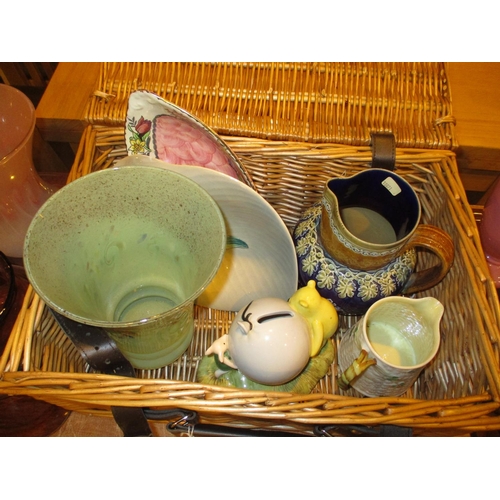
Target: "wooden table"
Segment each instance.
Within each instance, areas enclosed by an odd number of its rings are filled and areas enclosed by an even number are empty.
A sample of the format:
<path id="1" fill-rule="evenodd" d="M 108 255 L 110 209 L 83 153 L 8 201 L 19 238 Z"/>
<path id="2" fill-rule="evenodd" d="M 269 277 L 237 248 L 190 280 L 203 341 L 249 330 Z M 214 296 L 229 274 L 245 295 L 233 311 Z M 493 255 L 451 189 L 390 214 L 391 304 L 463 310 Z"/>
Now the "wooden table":
<path id="1" fill-rule="evenodd" d="M 36 168 L 43 173 L 69 171 L 84 129 L 86 125 L 85 118 L 85 107 L 98 82 L 100 63 L 59 63 L 36 109 L 37 125 L 33 146 L 33 157 Z"/>
<path id="2" fill-rule="evenodd" d="M 36 109 L 37 126 L 43 139 L 49 142 L 65 142 L 78 145 L 85 126 L 85 109 L 89 99 L 96 87 L 99 76 L 100 63 L 59 63 Z"/>
<path id="3" fill-rule="evenodd" d="M 457 152 L 457 162 L 460 172 L 461 179 L 467 191 L 487 192 L 500 174 L 500 63 L 467 63 L 455 62 L 448 64 L 448 73 L 451 89 L 453 114 L 456 118 L 456 137 L 460 147 Z"/>

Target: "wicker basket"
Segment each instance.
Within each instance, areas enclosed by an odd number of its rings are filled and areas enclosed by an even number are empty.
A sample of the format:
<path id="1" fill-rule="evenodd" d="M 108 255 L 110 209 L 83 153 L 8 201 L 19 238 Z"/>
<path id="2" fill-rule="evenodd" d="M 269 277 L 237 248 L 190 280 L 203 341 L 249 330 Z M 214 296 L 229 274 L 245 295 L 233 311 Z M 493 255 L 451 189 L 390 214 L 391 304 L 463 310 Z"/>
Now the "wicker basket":
<path id="1" fill-rule="evenodd" d="M 86 118 L 90 124 L 122 126 L 125 120 L 130 91 L 146 88 L 192 113 L 220 134 L 266 139 L 356 145 L 369 145 L 371 132 L 393 132 L 398 147 L 441 149 L 453 149 L 457 146 L 454 136 L 454 119 L 451 112 L 451 96 L 444 63 L 405 62 L 385 63 L 186 63 L 103 63 L 96 89 L 87 107 Z"/>
<path id="2" fill-rule="evenodd" d="M 442 343 L 438 355 L 422 373 L 411 389 L 400 398 L 363 398 L 353 390 L 341 391 L 336 382 L 337 364 L 335 359 L 327 374 L 309 395 L 233 389 L 196 383 L 196 370 L 205 350 L 217 337 L 227 332 L 235 313 L 196 308 L 196 331 L 189 349 L 178 361 L 157 370 L 136 371 L 136 379 L 93 373 L 30 287 L 0 362 L 0 393 L 31 396 L 79 412 L 111 416 L 111 406 L 139 407 L 168 410 L 178 408 L 196 411 L 203 422 L 237 427 L 296 431 L 310 436 L 318 425 L 345 426 L 377 426 L 388 424 L 411 428 L 417 435 L 457 435 L 500 429 L 500 379 L 499 358 L 500 316 L 497 293 L 490 277 L 480 243 L 474 215 L 459 179 L 454 153 L 438 150 L 397 149 L 396 171 L 414 186 L 422 202 L 423 222 L 440 226 L 450 234 L 456 246 L 456 258 L 451 271 L 439 285 L 417 296 L 433 295 L 446 306 L 441 326 Z M 351 174 L 371 166 L 370 148 L 300 142 L 275 141 L 234 137 L 224 137 L 248 170 L 260 194 L 270 202 L 291 230 L 303 210 L 320 199 L 325 181 L 331 177 Z M 109 166 L 126 154 L 123 127 L 92 125 L 85 130 L 69 180 Z M 341 316 L 337 344 L 344 331 L 358 318 Z M 422 251 L 418 266 L 426 265 L 431 257 Z"/>

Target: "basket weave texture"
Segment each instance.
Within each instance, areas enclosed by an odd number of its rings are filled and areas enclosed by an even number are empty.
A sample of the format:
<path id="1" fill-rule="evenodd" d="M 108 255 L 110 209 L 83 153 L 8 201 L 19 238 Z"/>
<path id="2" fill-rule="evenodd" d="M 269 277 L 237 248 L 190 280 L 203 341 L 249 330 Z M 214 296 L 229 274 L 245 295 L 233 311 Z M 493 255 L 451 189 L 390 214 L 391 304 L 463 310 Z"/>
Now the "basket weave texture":
<path id="1" fill-rule="evenodd" d="M 196 383 L 196 373 L 199 362 L 208 346 L 218 337 L 228 332 L 234 313 L 196 307 L 195 335 L 186 353 L 171 365 L 155 370 L 137 371 L 135 379 L 92 372 L 31 288 L 27 292 L 23 306 L 0 361 L 0 394 L 28 395 L 76 411 L 111 416 L 110 406 L 123 406 L 162 409 L 180 408 L 197 411 L 202 422 L 269 429 L 294 429 L 309 435 L 315 425 L 376 425 L 387 424 L 409 427 L 423 434 L 457 434 L 500 429 L 500 380 L 499 357 L 500 317 L 497 294 L 490 277 L 481 247 L 474 215 L 459 179 L 454 154 L 450 151 L 397 149 L 396 171 L 412 184 L 419 195 L 423 208 L 422 222 L 437 225 L 449 233 L 456 246 L 455 262 L 449 273 L 439 285 L 416 296 L 435 296 L 446 306 L 441 326 L 441 346 L 437 356 L 423 372 L 410 390 L 399 398 L 365 398 L 351 389 L 343 393 L 337 385 L 337 364 L 335 359 L 328 373 L 309 395 L 235 389 Z M 253 138 L 223 137 L 240 159 L 254 181 L 257 190 L 276 210 L 291 230 L 304 210 L 320 199 L 325 181 L 331 177 L 349 175 L 371 166 L 371 150 L 366 147 L 272 141 Z M 118 159 L 126 155 L 123 127 L 94 126 L 86 128 L 68 182 L 93 171 L 110 167 Z M 340 329 L 333 343 L 336 347 L 342 335 L 358 318 L 340 316 Z M 424 252 L 418 254 L 419 266 L 424 266 L 431 257 Z"/>
<path id="2" fill-rule="evenodd" d="M 254 138 L 354 145 L 369 145 L 371 132 L 393 132 L 398 147 L 440 149 L 453 149 L 457 146 L 454 136 L 454 120 L 451 109 L 451 98 L 445 63 L 406 62 L 382 63 L 283 63 L 211 63 L 181 62 L 119 63 L 102 63 L 98 84 L 86 109 L 86 118 L 90 124 L 121 126 L 125 121 L 130 92 L 139 89 L 149 90 L 190 112 L 220 134 Z"/>

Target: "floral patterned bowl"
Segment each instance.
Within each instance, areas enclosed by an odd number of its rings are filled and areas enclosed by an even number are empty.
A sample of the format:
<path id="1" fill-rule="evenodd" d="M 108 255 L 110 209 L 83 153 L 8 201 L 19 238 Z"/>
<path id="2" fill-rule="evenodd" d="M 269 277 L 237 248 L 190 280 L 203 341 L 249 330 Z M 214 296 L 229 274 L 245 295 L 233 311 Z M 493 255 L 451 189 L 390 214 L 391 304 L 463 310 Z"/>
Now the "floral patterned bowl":
<path id="1" fill-rule="evenodd" d="M 355 270 L 347 267 L 334 260 L 320 245 L 318 233 L 322 210 L 320 202 L 305 211 L 294 230 L 293 237 L 298 263 L 298 269 L 300 280 L 305 283 L 312 278 L 316 282 L 318 292 L 324 297 L 330 300 L 341 314 L 351 315 L 364 314 L 369 307 L 379 299 L 401 293 L 416 265 L 416 252 L 414 248 L 405 252 L 391 263 L 382 268 L 370 271 Z"/>
<path id="2" fill-rule="evenodd" d="M 200 166 L 221 172 L 237 179 L 254 189 L 253 182 L 243 166 L 236 156 L 222 139 L 212 130 L 198 119 L 186 111 L 156 95 L 143 89 L 130 93 L 126 122 L 125 137 L 129 156 L 139 154 L 153 157 L 170 164 Z"/>

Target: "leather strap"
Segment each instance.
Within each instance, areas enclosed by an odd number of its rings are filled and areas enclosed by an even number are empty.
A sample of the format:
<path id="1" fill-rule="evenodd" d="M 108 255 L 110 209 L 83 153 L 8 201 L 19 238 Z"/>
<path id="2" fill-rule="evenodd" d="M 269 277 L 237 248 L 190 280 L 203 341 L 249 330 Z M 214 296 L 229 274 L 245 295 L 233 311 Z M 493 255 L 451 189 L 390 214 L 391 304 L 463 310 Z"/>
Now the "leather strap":
<path id="1" fill-rule="evenodd" d="M 393 133 L 377 132 L 371 134 L 371 144 L 373 156 L 372 161 L 372 167 L 385 169 L 393 171 L 395 169 L 396 155 L 395 137 Z"/>
<path id="2" fill-rule="evenodd" d="M 125 437 L 151 437 L 152 433 L 146 418 L 142 409 L 135 407 L 122 407 L 112 406 L 111 409 L 114 419 L 122 431 Z"/>
<path id="3" fill-rule="evenodd" d="M 191 425 L 187 424 L 181 425 L 175 425 L 169 424 L 167 428 L 169 432 L 175 435 L 177 434 L 188 435 L 194 437 L 308 437 L 305 435 L 290 432 L 259 429 L 236 428 L 227 426 L 207 424 L 201 424 Z"/>
<path id="4" fill-rule="evenodd" d="M 322 437 L 413 437 L 413 430 L 410 428 L 387 424 L 373 427 L 361 425 L 317 425 L 314 429 L 314 435 Z"/>
<path id="5" fill-rule="evenodd" d="M 103 329 L 79 323 L 51 310 L 54 317 L 62 329 L 80 352 L 83 357 L 92 368 L 102 373 L 130 377 L 135 377 L 135 371 L 131 364 L 123 355 L 114 342 Z M 142 408 L 112 406 L 111 410 L 115 420 L 121 429 L 125 437 L 151 436 L 152 433 Z"/>
<path id="6" fill-rule="evenodd" d="M 380 431 L 380 437 L 412 437 L 413 433 L 412 428 L 403 427 L 392 425 L 382 425 Z"/>

